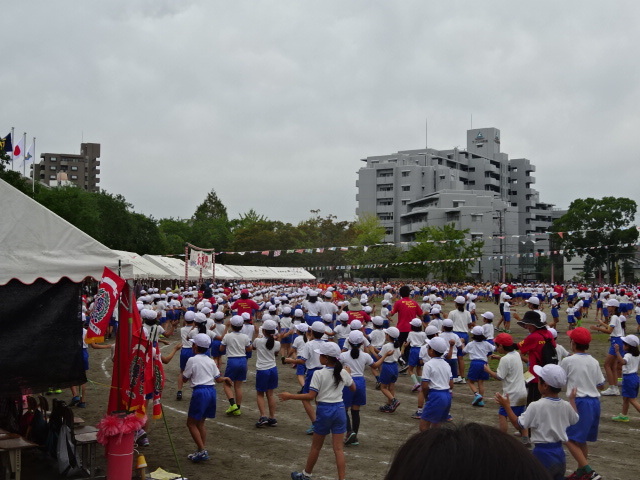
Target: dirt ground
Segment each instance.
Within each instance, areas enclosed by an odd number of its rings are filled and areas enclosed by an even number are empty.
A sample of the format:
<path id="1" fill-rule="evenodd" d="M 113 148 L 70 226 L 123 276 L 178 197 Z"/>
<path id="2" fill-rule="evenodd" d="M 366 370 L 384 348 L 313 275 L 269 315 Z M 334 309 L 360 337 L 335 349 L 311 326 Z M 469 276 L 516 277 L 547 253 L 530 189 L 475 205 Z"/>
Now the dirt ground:
<path id="1" fill-rule="evenodd" d="M 207 421 L 209 461 L 194 465 L 185 457 L 196 448 L 185 426 L 190 394 L 186 387 L 183 401 L 175 400 L 176 380 L 179 369 L 178 357 L 165 367 L 167 380 L 163 399 L 167 428 L 162 420 L 152 421 L 149 429 L 151 445 L 142 449 L 151 472 L 159 467 L 171 472 L 182 472 L 189 480 L 220 479 L 289 479 L 290 472 L 302 469 L 309 449 L 311 437 L 304 434 L 310 423 L 299 400 L 278 404 L 278 427 L 257 429 L 255 425 L 258 415 L 254 391 L 255 357 L 251 360 L 241 417 L 227 417 L 224 412 L 228 405 L 221 388 L 218 388 L 218 418 Z M 362 409 L 362 422 L 359 435 L 360 445 L 346 447 L 347 479 L 356 480 L 383 478 L 396 449 L 411 435 L 418 431 L 418 421 L 409 417 L 417 408 L 417 394 L 411 393 L 411 379 L 403 375 L 398 382 L 397 391 L 401 405 L 394 414 L 378 413 L 378 406 L 383 403 L 383 395 L 373 388 L 374 384 L 368 372 L 368 405 Z M 639 465 L 634 452 L 640 430 L 640 416 L 632 407 L 630 411 L 631 421 L 627 424 L 615 423 L 609 419 L 620 412 L 622 397 L 603 397 L 599 441 L 590 445 L 590 465 L 607 480 L 636 480 L 640 478 Z M 90 350 L 90 383 L 87 389 L 87 408 L 76 411 L 89 424 L 96 424 L 105 413 L 112 365 L 107 350 Z M 483 409 L 470 406 L 472 396 L 467 385 L 455 385 L 452 414 L 456 423 L 473 421 L 497 426 L 497 406 L 490 400 Z M 23 479 L 59 479 L 54 464 L 33 450 L 23 454 Z M 328 441 L 313 473 L 316 479 L 336 479 L 336 474 L 332 450 Z M 292 368 L 280 365 L 280 390 L 295 392 L 299 387 Z M 595 333 L 591 352 L 602 364 L 608 347 L 607 335 Z M 569 349 L 565 317 L 561 315 L 559 342 Z M 488 381 L 485 399 L 490 399 L 500 386 L 498 381 Z M 496 304 L 480 302 L 476 305 L 478 313 L 489 310 L 498 313 Z M 520 341 L 527 333 L 513 322 L 513 336 Z M 567 475 L 576 468 L 575 460 L 567 453 Z M 594 324 L 593 309 L 583 326 Z M 628 333 L 635 333 L 635 322 L 628 321 Z M 68 392 L 58 396 L 68 401 L 72 398 Z M 173 454 L 169 436 L 173 442 L 179 464 Z M 453 306 L 449 301 L 443 311 L 448 312 Z M 523 313 L 526 307 L 517 307 L 512 310 Z M 101 455 L 100 466 L 105 469 L 105 461 Z M 99 447 L 100 456 L 104 451 Z"/>

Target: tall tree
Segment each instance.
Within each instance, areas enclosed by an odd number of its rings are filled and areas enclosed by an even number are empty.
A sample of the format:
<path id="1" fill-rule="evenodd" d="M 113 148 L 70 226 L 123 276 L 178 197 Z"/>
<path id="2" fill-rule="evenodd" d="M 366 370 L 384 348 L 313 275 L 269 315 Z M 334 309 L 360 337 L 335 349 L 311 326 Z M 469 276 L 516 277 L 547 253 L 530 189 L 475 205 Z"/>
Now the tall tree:
<path id="1" fill-rule="evenodd" d="M 231 234 L 229 222 L 226 208 L 213 189 L 207 195 L 204 201 L 197 207 L 192 219 L 191 243 L 204 248 L 214 248 L 217 250 L 225 249 L 230 244 Z"/>
<path id="2" fill-rule="evenodd" d="M 564 256 L 568 261 L 577 255 L 585 257 L 585 273 L 587 277 L 604 266 L 609 275 L 609 282 L 615 282 L 615 266 L 620 262 L 629 261 L 635 253 L 635 244 L 638 238 L 638 230 L 633 224 L 637 208 L 636 202 L 630 199 L 622 197 L 605 197 L 601 199 L 590 198 L 573 200 L 566 214 L 553 222 L 552 231 L 559 232 L 554 239 L 564 252 Z"/>
<path id="3" fill-rule="evenodd" d="M 387 264 L 397 262 L 401 250 L 394 245 L 382 245 L 385 234 L 385 229 L 381 224 L 377 216 L 370 214 L 365 214 L 357 219 L 352 226 L 355 236 L 354 244 L 361 248 L 354 250 L 350 250 L 346 256 L 349 263 L 360 265 L 374 265 Z M 398 275 L 398 267 L 382 267 L 372 266 L 365 268 L 361 268 L 357 271 L 356 275 L 361 278 L 379 278 L 385 280 Z"/>
<path id="4" fill-rule="evenodd" d="M 465 260 L 478 257 L 482 254 L 483 241 L 469 241 L 465 239 L 470 230 L 457 230 L 453 224 L 448 224 L 443 227 L 428 226 L 420 230 L 416 235 L 417 244 L 409 249 L 403 256 L 403 261 L 412 262 L 437 261 L 432 263 L 408 266 L 402 269 L 411 275 L 419 275 L 425 278 L 430 277 L 437 280 L 449 282 L 465 280 L 477 260 Z M 443 262 L 436 262 L 440 260 L 448 260 Z"/>

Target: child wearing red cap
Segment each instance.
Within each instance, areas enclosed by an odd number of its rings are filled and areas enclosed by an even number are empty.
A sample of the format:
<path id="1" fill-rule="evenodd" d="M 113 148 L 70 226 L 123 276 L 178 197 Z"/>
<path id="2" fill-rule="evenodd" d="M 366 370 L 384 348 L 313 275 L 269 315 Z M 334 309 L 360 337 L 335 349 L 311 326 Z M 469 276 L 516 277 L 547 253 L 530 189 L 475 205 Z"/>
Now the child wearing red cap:
<path id="1" fill-rule="evenodd" d="M 604 387 L 605 380 L 598 361 L 587 353 L 591 339 L 591 332 L 582 326 L 566 332 L 571 340 L 571 348 L 573 355 L 563 359 L 560 363 L 561 368 L 567 373 L 567 392 L 576 389 L 576 397 L 575 401 L 579 417 L 579 421 L 567 429 L 567 448 L 578 464 L 578 469 L 568 478 L 572 480 L 599 480 L 601 476 L 594 472 L 588 463 L 588 449 L 587 442 L 597 442 L 600 414 L 600 391 Z"/>
<path id="2" fill-rule="evenodd" d="M 525 385 L 522 362 L 516 346 L 511 335 L 506 333 L 500 333 L 494 340 L 498 354 L 503 355 L 498 364 L 497 371 L 493 372 L 488 364 L 485 365 L 485 371 L 492 377 L 502 382 L 502 392 L 504 396 L 508 396 L 511 408 L 518 418 L 524 412 L 527 396 L 527 391 Z M 508 427 L 508 420 L 506 410 L 501 406 L 498 412 L 499 428 L 502 432 L 507 433 Z M 526 446 L 530 445 L 529 439 L 527 430 L 519 429 L 521 434 L 521 441 Z"/>

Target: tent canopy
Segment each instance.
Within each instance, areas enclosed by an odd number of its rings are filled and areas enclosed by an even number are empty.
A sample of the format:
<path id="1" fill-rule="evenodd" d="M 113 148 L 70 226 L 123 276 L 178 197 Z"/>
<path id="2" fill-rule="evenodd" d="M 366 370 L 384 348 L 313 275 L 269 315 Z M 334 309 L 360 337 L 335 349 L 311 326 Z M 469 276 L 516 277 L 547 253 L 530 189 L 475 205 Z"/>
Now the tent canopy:
<path id="1" fill-rule="evenodd" d="M 136 254 L 138 253 L 117 250 L 113 250 L 123 261 L 131 264 L 133 269 L 133 279 L 155 279 L 159 280 L 176 278 L 171 271 L 168 271 L 160 266 L 150 261 L 143 256 Z"/>
<path id="2" fill-rule="evenodd" d="M 117 273 L 120 257 L 108 248 L 35 201 L 0 179 L 0 197 L 2 204 L 0 211 L 0 285 L 6 285 L 11 279 L 16 279 L 25 284 L 33 284 L 39 277 L 50 283 L 56 283 L 64 276 L 77 283 L 88 277 L 100 280 L 105 266 Z M 122 260 L 121 271 L 124 278 L 132 278 L 133 270 L 130 263 Z"/>

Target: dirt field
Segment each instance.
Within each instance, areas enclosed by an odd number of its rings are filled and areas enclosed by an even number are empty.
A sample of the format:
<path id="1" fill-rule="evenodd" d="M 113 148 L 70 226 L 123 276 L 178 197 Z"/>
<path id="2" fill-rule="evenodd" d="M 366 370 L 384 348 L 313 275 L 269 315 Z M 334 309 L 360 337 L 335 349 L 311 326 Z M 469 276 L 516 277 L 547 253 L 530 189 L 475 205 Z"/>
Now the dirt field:
<path id="1" fill-rule="evenodd" d="M 303 469 L 311 438 L 305 434 L 309 421 L 300 402 L 278 403 L 278 427 L 257 429 L 254 425 L 258 417 L 254 391 L 255 357 L 250 362 L 250 370 L 241 417 L 226 417 L 224 411 L 228 406 L 222 390 L 218 388 L 218 418 L 207 421 L 209 462 L 193 465 L 185 457 L 196 449 L 185 425 L 190 395 L 187 387 L 183 401 L 175 401 L 175 381 L 179 368 L 177 357 L 166 367 L 167 379 L 163 402 L 169 431 L 184 475 L 191 480 L 218 479 L 286 479 L 291 471 Z M 417 394 L 411 393 L 411 379 L 403 376 L 396 385 L 401 406 L 394 414 L 378 413 L 378 406 L 382 404 L 383 395 L 374 389 L 370 375 L 368 382 L 368 405 L 362 409 L 362 423 L 359 435 L 360 446 L 346 447 L 347 478 L 357 480 L 382 478 L 397 447 L 418 429 L 418 421 L 410 418 L 417 406 Z M 635 450 L 640 429 L 640 414 L 630 409 L 631 423 L 625 424 L 611 422 L 610 417 L 620 412 L 621 397 L 602 397 L 602 416 L 599 441 L 591 446 L 589 464 L 607 480 L 637 480 L 640 476 Z M 87 408 L 77 412 L 90 424 L 95 424 L 105 412 L 109 388 L 99 384 L 110 384 L 111 362 L 108 358 L 108 350 L 91 350 L 89 378 L 95 383 L 88 385 Z M 479 422 L 497 426 L 497 406 L 490 400 L 483 409 L 470 406 L 472 396 L 467 385 L 455 385 L 452 412 L 455 422 Z M 163 420 L 151 421 L 150 434 L 151 445 L 142 449 L 151 471 L 159 467 L 179 473 Z M 34 452 L 26 452 L 23 458 L 23 479 L 58 479 L 54 464 Z M 326 443 L 314 473 L 314 479 L 335 479 L 336 473 L 330 443 Z M 298 386 L 293 369 L 280 365 L 280 390 L 295 392 Z M 602 364 L 608 347 L 607 335 L 596 334 L 590 351 Z M 490 399 L 500 386 L 498 381 L 488 381 L 485 398 Z M 569 348 L 565 322 L 560 324 L 560 343 Z M 490 310 L 497 314 L 496 304 L 479 302 L 477 312 Z M 524 338 L 526 331 L 512 322 L 515 339 Z M 567 451 L 568 474 L 577 467 Z M 632 319 L 628 324 L 628 333 L 635 333 L 635 323 Z M 582 326 L 594 324 L 592 311 Z M 450 301 L 443 310 L 448 311 L 453 307 Z M 523 314 L 524 306 L 512 309 Z M 69 393 L 58 396 L 68 401 Z"/>

